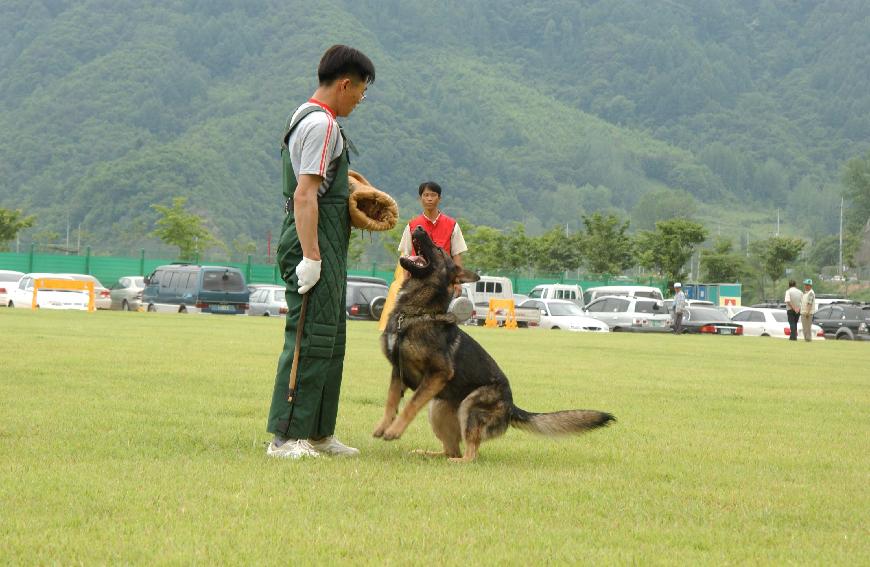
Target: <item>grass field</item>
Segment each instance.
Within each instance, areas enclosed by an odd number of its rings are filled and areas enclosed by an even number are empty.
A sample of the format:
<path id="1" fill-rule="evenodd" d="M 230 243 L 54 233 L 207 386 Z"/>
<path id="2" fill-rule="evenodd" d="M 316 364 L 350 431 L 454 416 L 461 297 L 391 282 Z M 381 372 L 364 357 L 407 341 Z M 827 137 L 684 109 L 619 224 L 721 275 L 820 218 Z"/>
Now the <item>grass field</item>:
<path id="1" fill-rule="evenodd" d="M 7 564 L 484 564 L 517 565 L 603 561 L 619 564 L 870 564 L 870 477 L 870 344 L 831 341 L 806 344 L 762 338 L 575 334 L 534 330 L 469 329 L 511 377 L 516 403 L 531 412 L 584 407 L 612 412 L 619 420 L 614 426 L 579 437 L 553 441 L 510 430 L 504 438 L 484 445 L 477 463 L 458 465 L 407 454 L 412 448 L 440 448 L 421 415 L 401 440 L 389 443 L 370 437 L 385 400 L 388 372 L 374 323 L 351 322 L 338 436 L 363 451 L 356 460 L 275 461 L 265 458 L 265 423 L 283 324 L 277 319 L 100 312 L 94 314 L 0 309 L 0 563 Z"/>

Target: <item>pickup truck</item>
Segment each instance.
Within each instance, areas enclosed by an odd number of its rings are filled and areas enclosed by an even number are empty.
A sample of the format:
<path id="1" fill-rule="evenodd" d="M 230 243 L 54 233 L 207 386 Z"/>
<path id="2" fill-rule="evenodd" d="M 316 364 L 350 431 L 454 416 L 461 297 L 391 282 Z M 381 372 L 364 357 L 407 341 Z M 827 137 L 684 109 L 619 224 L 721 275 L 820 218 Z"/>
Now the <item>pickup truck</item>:
<path id="1" fill-rule="evenodd" d="M 474 308 L 469 324 L 484 325 L 489 309 L 489 299 L 513 299 L 512 281 L 508 278 L 491 276 L 482 276 L 478 282 L 462 284 L 462 296 L 467 297 L 472 303 Z M 519 308 L 515 306 L 515 316 L 519 327 L 537 326 L 540 320 L 540 310 L 533 308 Z M 506 310 L 501 309 L 494 314 L 499 325 L 503 325 L 507 317 Z"/>
<path id="2" fill-rule="evenodd" d="M 518 328 L 537 327 L 541 319 L 541 314 L 540 310 L 536 308 L 515 306 L 514 312 Z M 470 323 L 482 326 L 484 325 L 489 311 L 489 306 L 488 302 L 480 302 L 474 304 L 474 309 Z M 498 309 L 494 314 L 499 326 L 503 326 L 507 316 L 507 309 Z"/>
<path id="3" fill-rule="evenodd" d="M 580 286 L 571 284 L 541 284 L 533 288 L 529 294 L 529 299 L 535 299 L 548 300 L 553 299 L 568 300 L 583 308 L 583 291 Z"/>

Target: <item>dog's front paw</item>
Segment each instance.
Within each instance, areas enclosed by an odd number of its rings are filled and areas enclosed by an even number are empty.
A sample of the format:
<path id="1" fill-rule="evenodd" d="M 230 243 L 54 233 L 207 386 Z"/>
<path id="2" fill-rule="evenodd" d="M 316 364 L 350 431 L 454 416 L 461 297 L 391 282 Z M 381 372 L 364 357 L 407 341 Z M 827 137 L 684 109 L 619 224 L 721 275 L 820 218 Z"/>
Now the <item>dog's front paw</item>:
<path id="1" fill-rule="evenodd" d="M 388 420 L 384 419 L 379 422 L 374 430 L 372 434 L 374 438 L 379 438 L 383 437 L 385 432 L 392 422 L 394 420 Z"/>
<path id="2" fill-rule="evenodd" d="M 387 441 L 395 440 L 400 438 L 405 428 L 398 427 L 394 424 L 387 428 L 383 435 L 383 439 Z"/>

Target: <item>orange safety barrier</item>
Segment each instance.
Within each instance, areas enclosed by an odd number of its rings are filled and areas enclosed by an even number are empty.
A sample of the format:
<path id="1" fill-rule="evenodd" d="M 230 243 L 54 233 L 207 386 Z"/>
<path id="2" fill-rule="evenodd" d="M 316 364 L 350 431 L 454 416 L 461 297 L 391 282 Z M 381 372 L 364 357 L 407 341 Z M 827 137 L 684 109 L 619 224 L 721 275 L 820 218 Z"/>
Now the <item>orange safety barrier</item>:
<path id="1" fill-rule="evenodd" d="M 516 318 L 515 307 L 515 303 L 513 299 L 497 299 L 491 298 L 489 301 L 489 308 L 485 324 L 486 327 L 498 327 L 498 322 L 496 318 L 496 313 L 501 310 L 506 310 L 506 316 L 504 324 L 504 328 L 509 329 L 518 329 Z"/>
<path id="2" fill-rule="evenodd" d="M 37 294 L 40 289 L 51 290 L 87 290 L 89 293 L 88 311 L 92 312 L 95 311 L 95 300 L 94 283 L 91 281 L 84 281 L 53 278 L 37 278 L 34 282 L 34 289 L 32 301 L 32 309 L 37 309 Z"/>

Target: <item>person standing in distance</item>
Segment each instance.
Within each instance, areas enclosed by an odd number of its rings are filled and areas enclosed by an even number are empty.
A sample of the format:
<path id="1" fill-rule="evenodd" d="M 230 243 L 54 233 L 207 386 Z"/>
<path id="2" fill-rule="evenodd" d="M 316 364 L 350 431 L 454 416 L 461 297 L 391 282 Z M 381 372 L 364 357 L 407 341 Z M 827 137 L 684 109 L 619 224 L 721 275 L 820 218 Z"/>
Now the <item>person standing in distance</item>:
<path id="1" fill-rule="evenodd" d="M 358 50 L 342 45 L 334 45 L 323 54 L 318 67 L 319 85 L 311 98 L 296 109 L 287 122 L 281 139 L 282 183 L 286 214 L 277 251 L 277 262 L 286 285 L 287 312 L 284 347 L 279 359 L 267 429 L 274 437 L 267 449 L 267 456 L 287 458 L 314 457 L 321 455 L 356 456 L 359 451 L 340 442 L 334 435 L 345 352 L 345 298 L 350 227 L 348 203 L 348 147 L 353 148 L 336 119 L 348 116 L 365 99 L 367 87 L 375 80 L 375 68 L 370 59 Z M 297 333 L 301 333 L 295 387 L 291 401 L 289 381 L 296 349 Z"/>
<path id="2" fill-rule="evenodd" d="M 674 326 L 673 330 L 674 334 L 680 334 L 682 330 L 682 320 L 685 309 L 687 305 L 687 302 L 685 294 L 682 290 L 681 283 L 676 281 L 673 285 L 675 293 L 673 304 L 674 314 Z"/>
<path id="3" fill-rule="evenodd" d="M 800 307 L 800 314 L 804 339 L 809 343 L 812 339 L 812 328 L 813 316 L 815 312 L 815 294 L 812 288 L 813 283 L 811 279 L 804 279 L 804 291 L 802 295 Z"/>
<path id="4" fill-rule="evenodd" d="M 802 295 L 801 291 L 797 289 L 795 280 L 789 280 L 789 287 L 786 291 L 784 300 L 786 305 L 788 321 L 790 329 L 789 341 L 798 341 L 798 322 L 800 318 Z"/>
<path id="5" fill-rule="evenodd" d="M 418 226 L 422 226 L 434 243 L 445 251 L 452 259 L 457 266 L 462 267 L 461 255 L 468 249 L 460 227 L 456 220 L 440 211 L 439 207 L 443 190 L 440 185 L 433 181 L 427 181 L 420 184 L 418 194 L 423 210 L 422 214 L 412 219 L 404 229 L 398 248 L 399 253 L 405 257 L 415 253 L 410 235 Z M 458 296 L 461 292 L 460 284 L 456 284 L 454 295 Z"/>

